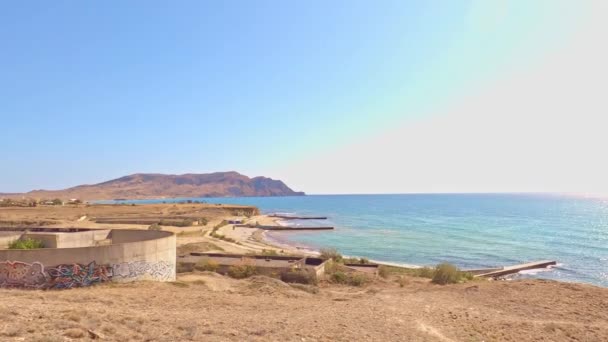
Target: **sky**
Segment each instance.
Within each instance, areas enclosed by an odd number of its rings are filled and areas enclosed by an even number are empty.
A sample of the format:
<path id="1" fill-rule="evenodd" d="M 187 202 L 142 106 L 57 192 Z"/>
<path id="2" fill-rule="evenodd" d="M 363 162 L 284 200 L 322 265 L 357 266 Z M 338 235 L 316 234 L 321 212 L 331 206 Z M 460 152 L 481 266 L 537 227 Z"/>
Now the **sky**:
<path id="1" fill-rule="evenodd" d="M 534 1 L 356 1 L 147 1 L 87 2 L 3 2 L 0 6 L 0 129 L 4 143 L 0 173 L 0 192 L 22 192 L 34 189 L 56 189 L 99 182 L 138 172 L 181 174 L 234 170 L 250 176 L 262 175 L 283 180 L 294 189 L 314 193 L 535 192 L 575 192 L 608 194 L 608 134 L 608 107 L 606 94 L 608 47 L 607 1 L 538 0 Z"/>

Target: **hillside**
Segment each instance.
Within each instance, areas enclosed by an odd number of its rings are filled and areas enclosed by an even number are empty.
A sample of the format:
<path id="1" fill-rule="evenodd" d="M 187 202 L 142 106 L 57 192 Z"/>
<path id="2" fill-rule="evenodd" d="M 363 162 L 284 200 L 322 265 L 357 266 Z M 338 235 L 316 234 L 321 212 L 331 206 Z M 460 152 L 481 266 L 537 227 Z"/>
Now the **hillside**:
<path id="1" fill-rule="evenodd" d="M 304 192 L 295 192 L 281 181 L 265 177 L 259 177 L 251 178 L 236 172 L 218 172 L 207 174 L 192 174 L 176 175 L 154 174 L 135 174 L 93 185 L 82 185 L 62 190 L 35 190 L 21 195 L 26 197 L 39 198 L 77 198 L 85 200 L 161 198 L 166 197 L 229 197 L 252 196 L 295 196 L 304 195 Z"/>

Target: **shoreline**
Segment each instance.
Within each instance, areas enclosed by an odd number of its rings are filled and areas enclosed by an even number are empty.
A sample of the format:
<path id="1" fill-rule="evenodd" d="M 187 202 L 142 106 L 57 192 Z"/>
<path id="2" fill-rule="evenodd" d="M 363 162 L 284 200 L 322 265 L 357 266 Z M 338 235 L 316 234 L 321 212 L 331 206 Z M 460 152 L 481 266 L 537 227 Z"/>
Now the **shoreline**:
<path id="1" fill-rule="evenodd" d="M 262 245 L 262 250 L 267 249 L 282 251 L 286 254 L 295 254 L 311 256 L 319 256 L 321 251 L 310 246 L 299 246 L 295 243 L 291 243 L 288 241 L 279 240 L 270 236 L 267 230 L 255 228 L 234 228 L 234 225 L 226 225 L 232 227 L 232 231 L 239 229 L 245 229 L 250 231 L 250 233 L 244 233 L 230 234 L 231 229 L 224 229 L 221 233 L 228 233 L 229 237 L 234 239 L 247 247 L 252 247 L 246 244 L 252 239 Z M 251 222 L 257 222 L 263 225 L 286 226 L 286 222 L 278 218 L 267 215 L 259 215 L 247 220 Z M 420 268 L 424 266 L 394 261 L 382 261 L 371 259 L 367 259 L 372 263 L 390 266 L 408 268 Z M 360 258 L 364 256 L 342 255 L 346 258 Z M 242 252 L 250 252 L 249 248 L 243 248 Z"/>

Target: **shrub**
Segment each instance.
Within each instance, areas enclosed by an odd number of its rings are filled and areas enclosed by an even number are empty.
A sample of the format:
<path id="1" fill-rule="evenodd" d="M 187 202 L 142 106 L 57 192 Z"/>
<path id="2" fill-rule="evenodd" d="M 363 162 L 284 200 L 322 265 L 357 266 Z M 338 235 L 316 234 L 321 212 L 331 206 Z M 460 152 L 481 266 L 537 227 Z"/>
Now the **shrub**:
<path id="1" fill-rule="evenodd" d="M 197 270 L 200 271 L 206 271 L 215 272 L 219 269 L 219 264 L 213 260 L 204 259 L 200 261 L 193 267 Z"/>
<path id="2" fill-rule="evenodd" d="M 347 282 L 347 274 L 341 271 L 334 271 L 336 272 L 332 273 L 330 278 L 332 282 L 338 283 L 341 284 L 346 284 Z"/>
<path id="3" fill-rule="evenodd" d="M 435 270 L 429 267 L 423 267 L 421 268 L 415 269 L 415 272 L 418 277 L 429 278 L 431 279 L 434 278 L 436 272 L 436 268 Z"/>
<path id="4" fill-rule="evenodd" d="M 28 238 L 27 239 L 17 240 L 13 241 L 9 243 L 9 249 L 33 249 L 44 248 L 44 244 L 42 241 L 34 239 Z"/>
<path id="5" fill-rule="evenodd" d="M 162 230 L 162 227 L 157 223 L 155 223 L 151 225 L 148 228 L 148 230 Z"/>
<path id="6" fill-rule="evenodd" d="M 245 260 L 243 263 L 229 267 L 228 271 L 228 275 L 233 278 L 238 279 L 242 279 L 247 278 L 256 274 L 257 270 L 256 266 L 254 265 L 252 261 Z"/>
<path id="7" fill-rule="evenodd" d="M 360 273 L 348 273 L 338 270 L 331 274 L 330 280 L 335 283 L 353 286 L 363 286 L 371 280 L 364 274 Z"/>
<path id="8" fill-rule="evenodd" d="M 204 226 L 206 226 L 208 223 L 208 219 L 206 218 L 200 218 L 199 221 L 199 225 Z"/>
<path id="9" fill-rule="evenodd" d="M 382 265 L 380 267 L 379 265 L 378 272 L 379 276 L 383 278 L 388 278 L 390 275 L 390 271 L 386 266 Z"/>
<path id="10" fill-rule="evenodd" d="M 320 257 L 325 260 L 329 260 L 330 259 L 336 262 L 342 262 L 343 258 L 341 254 L 334 248 L 325 248 L 320 250 Z"/>
<path id="11" fill-rule="evenodd" d="M 348 278 L 348 285 L 355 286 L 362 286 L 369 282 L 370 279 L 365 275 L 361 273 L 353 273 L 348 275 L 347 280 Z"/>
<path id="12" fill-rule="evenodd" d="M 460 282 L 463 277 L 463 273 L 456 266 L 447 263 L 443 263 L 436 266 L 434 277 L 433 275 L 432 280 L 433 283 L 443 285 L 448 284 L 452 284 Z"/>
<path id="13" fill-rule="evenodd" d="M 313 285 L 317 285 L 317 279 L 310 273 L 304 270 L 298 269 L 291 269 L 288 271 L 283 272 L 280 274 L 280 278 L 283 282 L 290 283 L 295 283 Z"/>

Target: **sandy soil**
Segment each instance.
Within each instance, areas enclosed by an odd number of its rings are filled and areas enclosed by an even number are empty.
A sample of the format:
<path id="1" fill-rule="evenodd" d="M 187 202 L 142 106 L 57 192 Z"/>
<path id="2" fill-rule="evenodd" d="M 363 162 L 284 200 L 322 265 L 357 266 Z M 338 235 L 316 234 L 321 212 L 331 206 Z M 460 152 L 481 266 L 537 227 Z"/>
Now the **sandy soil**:
<path id="1" fill-rule="evenodd" d="M 608 341 L 608 290 L 591 286 L 538 280 L 482 282 L 447 286 L 433 285 L 419 278 L 408 278 L 403 288 L 394 281 L 380 279 L 362 289 L 324 284 L 314 293 L 290 286 L 277 280 L 264 277 L 236 280 L 209 273 L 181 274 L 177 283 L 151 283 L 111 284 L 65 291 L 0 290 L 0 341 L 58 341 L 74 339 L 87 340 L 96 337 L 111 341 L 246 341 L 571 341 Z"/>

